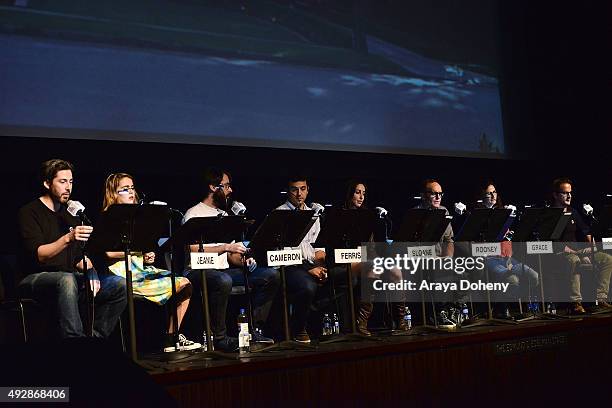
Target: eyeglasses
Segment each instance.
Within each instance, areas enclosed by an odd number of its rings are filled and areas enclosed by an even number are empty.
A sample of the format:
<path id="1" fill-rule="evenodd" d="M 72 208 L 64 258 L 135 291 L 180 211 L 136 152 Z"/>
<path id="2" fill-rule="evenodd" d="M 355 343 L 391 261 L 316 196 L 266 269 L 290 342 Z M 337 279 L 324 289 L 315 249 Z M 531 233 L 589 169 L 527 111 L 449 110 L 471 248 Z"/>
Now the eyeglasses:
<path id="1" fill-rule="evenodd" d="M 230 189 L 232 188 L 232 184 L 230 183 L 220 183 L 218 187 L 225 189 L 225 190 Z"/>
<path id="2" fill-rule="evenodd" d="M 493 190 L 495 191 L 487 192 L 484 194 L 487 196 L 492 196 L 497 194 L 497 191 Z"/>
<path id="3" fill-rule="evenodd" d="M 117 191 L 118 194 L 128 194 L 130 191 L 133 192 L 135 191 L 135 187 L 133 186 L 127 186 L 123 188 L 122 188 Z"/>
<path id="4" fill-rule="evenodd" d="M 443 192 L 438 192 L 428 191 L 427 193 L 428 195 L 437 197 L 441 198 L 445 195 L 444 194 Z"/>

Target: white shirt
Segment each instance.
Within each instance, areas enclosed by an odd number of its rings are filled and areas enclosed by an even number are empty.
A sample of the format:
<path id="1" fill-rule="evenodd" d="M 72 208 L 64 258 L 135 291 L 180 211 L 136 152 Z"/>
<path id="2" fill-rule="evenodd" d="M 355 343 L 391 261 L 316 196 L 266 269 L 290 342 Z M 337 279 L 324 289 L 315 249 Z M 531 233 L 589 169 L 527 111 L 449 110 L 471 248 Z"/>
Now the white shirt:
<path id="1" fill-rule="evenodd" d="M 186 211 L 184 216 L 182 220 L 182 224 L 185 224 L 189 219 L 199 217 L 207 217 L 228 216 L 227 212 L 200 202 Z M 220 254 L 220 269 L 225 269 L 229 268 L 229 264 L 227 258 L 227 252 Z M 223 243 L 209 243 L 202 246 L 208 247 L 213 246 L 223 245 Z M 191 268 L 189 257 L 187 260 L 187 267 Z"/>
<path id="2" fill-rule="evenodd" d="M 316 220 L 310 229 L 301 242 L 299 246 L 291 249 L 300 249 L 303 257 L 307 263 L 314 264 L 315 258 L 315 249 L 312 245 L 316 240 L 320 232 L 321 228 L 319 220 L 317 216 Z M 278 210 L 298 210 L 291 202 L 287 201 L 282 205 L 276 208 Z M 308 206 L 304 205 L 304 210 L 311 210 Z M 317 249 L 318 250 L 324 250 L 322 249 Z"/>

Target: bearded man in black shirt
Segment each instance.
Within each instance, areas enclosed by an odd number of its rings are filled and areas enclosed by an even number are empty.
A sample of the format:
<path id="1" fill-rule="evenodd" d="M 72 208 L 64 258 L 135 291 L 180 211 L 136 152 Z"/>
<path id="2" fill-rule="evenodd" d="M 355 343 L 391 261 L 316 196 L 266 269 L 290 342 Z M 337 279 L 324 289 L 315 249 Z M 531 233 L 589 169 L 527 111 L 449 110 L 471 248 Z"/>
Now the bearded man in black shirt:
<path id="1" fill-rule="evenodd" d="M 89 258 L 85 257 L 86 265 L 83 265 L 81 247 L 80 243 L 86 242 L 94 228 L 90 226 L 80 225 L 80 220 L 67 212 L 67 205 L 72 189 L 73 180 L 71 163 L 57 158 L 43 162 L 41 168 L 41 179 L 44 189 L 43 195 L 25 205 L 19 210 L 18 219 L 22 248 L 20 260 L 21 271 L 26 275 L 19 285 L 20 294 L 35 299 L 51 309 L 55 313 L 60 338 L 81 337 L 85 336 L 79 310 L 79 296 L 85 281 L 89 283 L 95 299 L 95 309 L 93 336 L 98 337 L 107 337 L 113 330 L 126 304 L 126 292 L 125 281 L 121 277 L 107 274 L 98 276 Z"/>
<path id="2" fill-rule="evenodd" d="M 609 285 L 612 272 L 612 255 L 599 251 L 592 255 L 591 246 L 585 244 L 591 242 L 592 237 L 587 224 L 581 217 L 579 212 L 571 207 L 573 192 L 573 182 L 566 178 L 560 178 L 553 181 L 552 188 L 553 207 L 563 208 L 565 212 L 572 212 L 571 217 L 561 236 L 562 248 L 562 255 L 570 266 L 570 299 L 572 303 L 569 313 L 576 314 L 582 314 L 586 313 L 582 303 L 582 295 L 580 286 L 581 278 L 578 268 L 579 264 L 591 264 L 591 255 L 597 265 L 596 290 L 597 305 L 599 309 L 612 309 L 612 307 L 608 302 Z"/>

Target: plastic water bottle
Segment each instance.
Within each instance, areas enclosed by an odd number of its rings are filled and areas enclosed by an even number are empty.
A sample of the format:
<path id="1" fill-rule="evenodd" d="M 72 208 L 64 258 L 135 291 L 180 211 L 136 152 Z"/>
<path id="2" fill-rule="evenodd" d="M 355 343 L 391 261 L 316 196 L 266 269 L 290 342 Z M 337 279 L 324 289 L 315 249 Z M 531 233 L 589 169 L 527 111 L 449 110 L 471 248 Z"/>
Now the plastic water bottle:
<path id="1" fill-rule="evenodd" d="M 202 348 L 201 346 L 202 351 L 209 351 L 208 347 L 207 340 L 206 332 L 204 332 L 203 337 Z M 214 336 L 211 332 L 211 341 L 213 344 L 211 344 L 210 352 L 211 351 L 215 350 L 214 349 Z"/>
<path id="2" fill-rule="evenodd" d="M 336 313 L 334 313 L 333 316 L 333 334 L 337 334 L 336 335 L 340 334 L 340 323 L 338 317 Z"/>
<path id="3" fill-rule="evenodd" d="M 324 315 L 322 333 L 323 336 L 330 336 L 332 333 L 332 323 L 328 313 L 325 313 Z"/>
<path id="4" fill-rule="evenodd" d="M 551 303 L 551 308 L 550 312 L 551 314 L 555 315 L 557 314 L 556 305 L 553 303 Z"/>
<path id="5" fill-rule="evenodd" d="M 407 330 L 410 330 L 412 327 L 412 317 L 411 312 L 408 306 L 406 306 L 405 309 L 404 321 L 406 326 Z"/>
<path id="6" fill-rule="evenodd" d="M 238 336 L 239 346 L 239 353 L 242 354 L 250 352 L 250 342 L 251 336 L 249 330 L 248 318 L 245 313 L 245 309 L 241 308 L 240 313 L 237 320 L 238 322 L 238 326 L 239 332 Z"/>
<path id="7" fill-rule="evenodd" d="M 461 318 L 462 322 L 469 320 L 469 311 L 468 307 L 466 303 L 462 303 L 461 306 Z"/>

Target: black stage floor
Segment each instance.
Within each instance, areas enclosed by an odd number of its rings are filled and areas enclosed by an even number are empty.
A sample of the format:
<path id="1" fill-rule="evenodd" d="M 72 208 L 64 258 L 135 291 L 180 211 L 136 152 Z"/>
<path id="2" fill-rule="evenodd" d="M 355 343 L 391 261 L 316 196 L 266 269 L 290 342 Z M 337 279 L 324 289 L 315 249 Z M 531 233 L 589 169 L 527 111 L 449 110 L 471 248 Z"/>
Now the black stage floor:
<path id="1" fill-rule="evenodd" d="M 280 351 L 243 354 L 224 354 L 226 358 L 210 360 L 197 353 L 191 353 L 168 363 L 152 355 L 139 360 L 139 364 L 183 406 L 222 406 L 276 404 L 282 401 L 300 405 L 314 400 L 332 405 L 339 398 L 348 405 L 361 406 L 366 400 L 413 401 L 444 405 L 452 400 L 478 405 L 487 401 L 501 402 L 496 397 L 507 396 L 502 401 L 527 404 L 537 401 L 550 401 L 554 397 L 565 403 L 574 398 L 581 402 L 597 393 L 557 394 L 554 390 L 562 390 L 566 387 L 592 387 L 604 379 L 612 366 L 612 314 L 599 314 L 577 318 L 549 320 L 532 320 L 517 324 L 463 328 L 450 332 L 435 332 L 416 327 L 410 336 L 380 336 L 377 341 L 345 342 L 318 344 L 310 351 Z M 512 390 L 522 390 L 525 401 L 514 401 L 519 396 Z"/>

